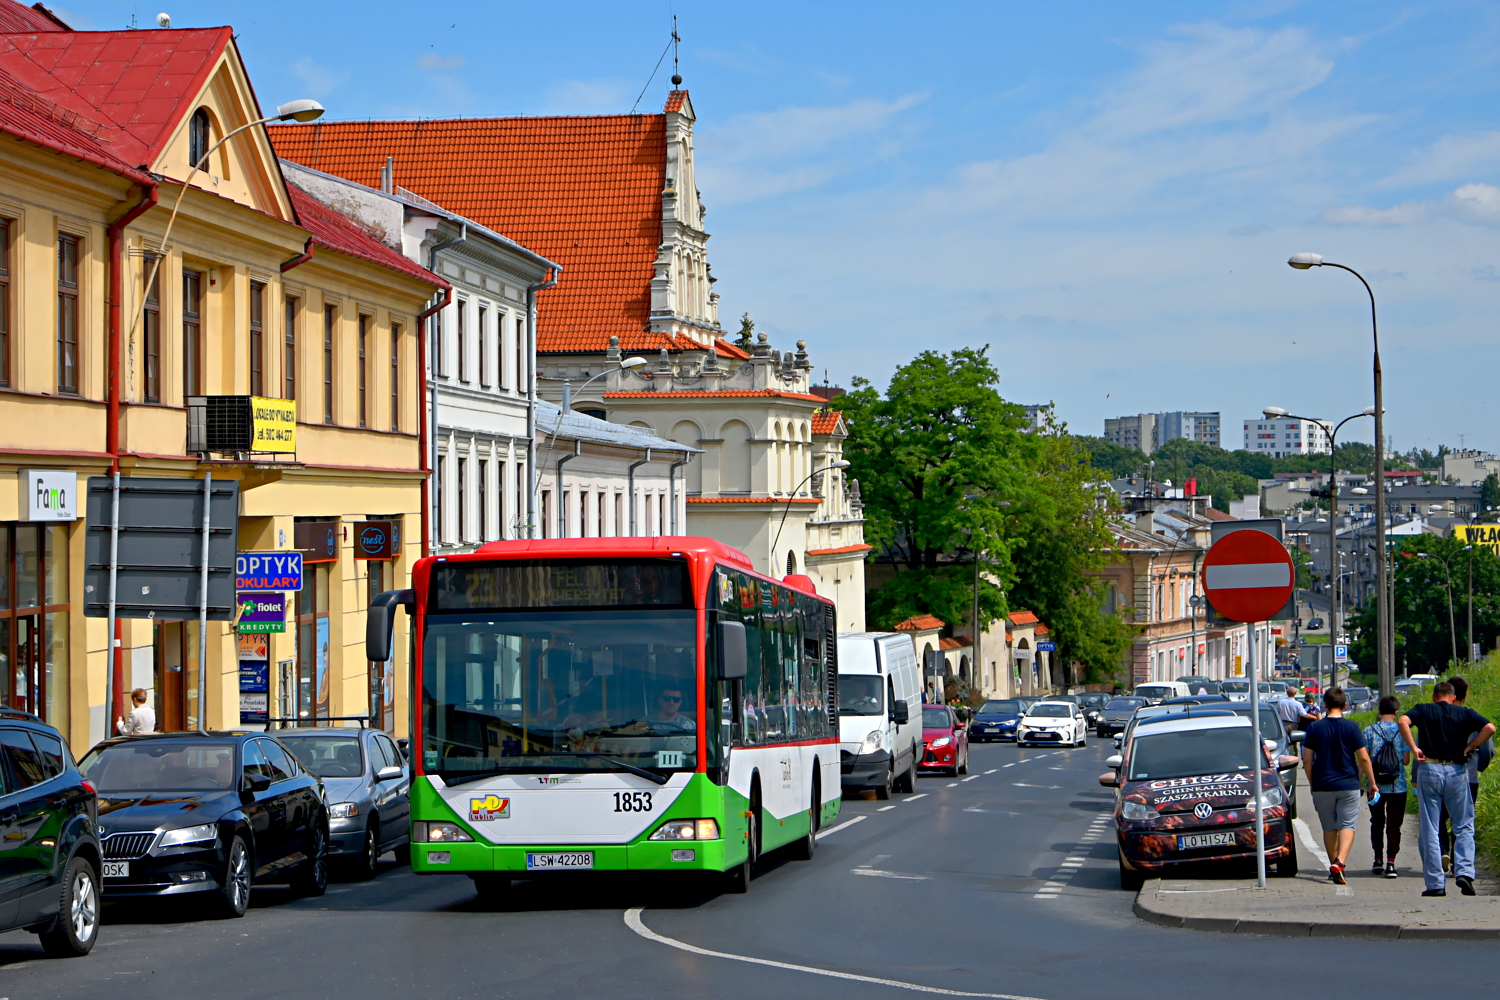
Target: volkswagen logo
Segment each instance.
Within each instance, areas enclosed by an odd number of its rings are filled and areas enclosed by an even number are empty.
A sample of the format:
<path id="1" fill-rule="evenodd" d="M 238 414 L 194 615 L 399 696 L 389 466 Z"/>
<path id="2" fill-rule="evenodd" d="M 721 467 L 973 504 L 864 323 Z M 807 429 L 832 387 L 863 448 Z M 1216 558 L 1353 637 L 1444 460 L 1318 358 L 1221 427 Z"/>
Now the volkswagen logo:
<path id="1" fill-rule="evenodd" d="M 1193 812 L 1196 818 L 1202 820 L 1206 820 L 1212 815 L 1213 811 L 1211 805 L 1205 802 L 1200 802 L 1194 808 Z"/>

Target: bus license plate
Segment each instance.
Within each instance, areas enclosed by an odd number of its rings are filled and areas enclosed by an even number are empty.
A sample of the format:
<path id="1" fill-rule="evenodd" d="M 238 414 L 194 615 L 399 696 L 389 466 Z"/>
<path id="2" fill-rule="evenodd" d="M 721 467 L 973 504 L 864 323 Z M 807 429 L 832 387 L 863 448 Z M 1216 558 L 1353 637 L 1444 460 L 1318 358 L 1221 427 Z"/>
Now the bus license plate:
<path id="1" fill-rule="evenodd" d="M 102 866 L 103 868 L 103 876 L 106 878 L 122 878 L 129 877 L 129 862 L 125 861 L 105 861 Z"/>
<path id="2" fill-rule="evenodd" d="M 1178 835 L 1178 850 L 1184 850 L 1216 846 L 1231 846 L 1237 843 L 1234 831 L 1222 831 L 1209 833 L 1186 835 Z"/>
<path id="3" fill-rule="evenodd" d="M 553 852 L 551 853 L 528 853 L 525 858 L 528 871 L 562 869 L 593 869 L 593 852 Z"/>

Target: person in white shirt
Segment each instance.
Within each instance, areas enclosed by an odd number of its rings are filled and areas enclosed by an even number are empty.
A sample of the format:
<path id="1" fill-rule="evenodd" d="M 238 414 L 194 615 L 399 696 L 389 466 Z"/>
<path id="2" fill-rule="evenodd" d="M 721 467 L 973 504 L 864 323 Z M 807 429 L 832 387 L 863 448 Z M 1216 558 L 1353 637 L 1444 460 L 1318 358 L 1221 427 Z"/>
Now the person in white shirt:
<path id="1" fill-rule="evenodd" d="M 128 716 L 123 719 L 117 719 L 116 729 L 121 735 L 133 735 L 153 732 L 156 727 L 156 716 L 154 710 L 146 704 L 148 696 L 146 689 L 138 688 L 130 693 L 133 707 Z"/>

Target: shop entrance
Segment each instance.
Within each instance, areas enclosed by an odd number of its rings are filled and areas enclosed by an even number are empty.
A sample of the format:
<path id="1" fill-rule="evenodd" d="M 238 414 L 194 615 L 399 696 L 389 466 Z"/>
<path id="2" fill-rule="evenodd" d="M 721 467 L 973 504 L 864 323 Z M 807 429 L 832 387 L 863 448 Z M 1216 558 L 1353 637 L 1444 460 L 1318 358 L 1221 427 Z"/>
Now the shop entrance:
<path id="1" fill-rule="evenodd" d="M 0 704 L 34 713 L 45 719 L 49 717 L 49 701 L 67 666 L 67 529 L 60 525 L 39 525 L 20 523 L 0 523 Z"/>

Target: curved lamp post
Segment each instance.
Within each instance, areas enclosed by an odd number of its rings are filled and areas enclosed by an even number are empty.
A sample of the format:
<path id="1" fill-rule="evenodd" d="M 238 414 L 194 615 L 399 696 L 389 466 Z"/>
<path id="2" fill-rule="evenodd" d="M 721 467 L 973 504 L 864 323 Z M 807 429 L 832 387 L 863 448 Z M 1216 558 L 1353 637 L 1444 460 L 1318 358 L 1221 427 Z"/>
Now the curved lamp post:
<path id="1" fill-rule="evenodd" d="M 1378 325 L 1375 296 L 1367 281 L 1353 268 L 1327 261 L 1319 253 L 1299 252 L 1287 259 L 1290 267 L 1300 270 L 1328 266 L 1344 270 L 1358 278 L 1367 291 L 1371 307 L 1373 354 L 1373 380 L 1376 460 L 1375 464 L 1376 484 L 1375 519 L 1381 530 L 1380 544 L 1377 548 L 1376 575 L 1379 597 L 1377 603 L 1377 666 L 1381 696 L 1393 693 L 1394 667 L 1391 645 L 1392 631 L 1392 611 L 1384 582 L 1386 578 L 1385 497 L 1384 465 L 1383 398 L 1382 372 L 1378 343 Z"/>
<path id="2" fill-rule="evenodd" d="M 780 519 L 777 532 L 774 538 L 771 554 L 773 575 L 775 570 L 776 547 L 779 543 L 779 537 L 790 508 L 791 503 L 800 489 L 815 476 L 822 472 L 834 469 L 841 469 L 849 467 L 851 463 L 846 460 L 840 459 L 820 469 L 815 469 L 798 484 L 789 494 Z"/>

